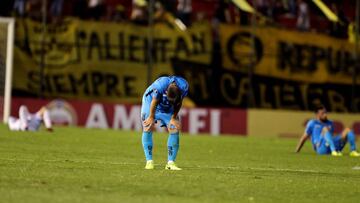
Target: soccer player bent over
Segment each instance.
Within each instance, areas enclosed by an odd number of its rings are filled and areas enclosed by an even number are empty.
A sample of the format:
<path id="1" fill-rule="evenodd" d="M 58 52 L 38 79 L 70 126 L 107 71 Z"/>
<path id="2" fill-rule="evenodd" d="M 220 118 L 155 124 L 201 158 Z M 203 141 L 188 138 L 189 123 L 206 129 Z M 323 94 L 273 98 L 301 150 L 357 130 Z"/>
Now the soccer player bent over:
<path id="1" fill-rule="evenodd" d="M 49 113 L 46 107 L 44 107 L 40 108 L 40 110 L 33 114 L 29 112 L 27 107 L 25 105 L 21 105 L 19 109 L 19 118 L 11 117 L 9 118 L 8 125 L 10 130 L 15 131 L 35 131 L 39 130 L 41 123 L 44 122 L 46 129 L 51 132 L 53 131 Z"/>
<path id="2" fill-rule="evenodd" d="M 316 119 L 312 119 L 308 121 L 305 131 L 298 144 L 295 152 L 299 152 L 304 144 L 308 137 L 311 137 L 311 141 L 314 149 L 317 153 L 321 155 L 326 154 L 330 154 L 334 156 L 342 156 L 341 152 L 347 142 L 349 142 L 350 146 L 350 156 L 355 157 L 359 157 L 360 155 L 356 150 L 355 135 L 353 131 L 348 128 L 344 129 L 341 135 L 333 136 L 334 132 L 334 127 L 333 122 L 327 119 L 327 112 L 324 106 L 320 105 L 315 109 Z"/>
<path id="3" fill-rule="evenodd" d="M 142 99 L 141 116 L 143 124 L 142 143 L 146 159 L 146 164 L 145 169 L 154 169 L 154 164 L 152 156 L 153 143 L 152 134 L 155 122 L 159 121 L 161 127 L 166 127 L 169 133 L 168 142 L 168 161 L 165 167 L 166 170 L 180 170 L 182 169 L 176 166 L 175 161 L 179 147 L 179 138 L 180 124 L 178 116 L 178 113 L 181 107 L 183 98 L 188 94 L 188 84 L 186 80 L 177 76 L 171 76 L 169 77 L 160 77 L 146 89 Z"/>

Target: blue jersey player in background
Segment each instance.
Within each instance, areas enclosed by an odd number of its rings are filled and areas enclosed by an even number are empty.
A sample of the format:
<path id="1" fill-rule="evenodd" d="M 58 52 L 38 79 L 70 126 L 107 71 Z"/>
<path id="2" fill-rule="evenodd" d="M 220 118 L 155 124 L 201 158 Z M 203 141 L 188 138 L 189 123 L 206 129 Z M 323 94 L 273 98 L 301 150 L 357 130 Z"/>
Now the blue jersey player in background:
<path id="1" fill-rule="evenodd" d="M 142 99 L 141 116 L 143 126 L 142 143 L 146 159 L 146 164 L 145 169 L 154 169 L 154 164 L 152 154 L 153 145 L 152 134 L 155 123 L 159 122 L 162 127 L 166 127 L 169 133 L 167 147 L 168 145 L 168 161 L 165 167 L 168 170 L 180 170 L 182 169 L 176 166 L 175 161 L 179 147 L 179 142 L 180 122 L 178 116 L 179 111 L 182 105 L 182 100 L 188 93 L 188 84 L 186 80 L 177 76 L 172 76 L 168 77 L 160 77 L 146 89 Z"/>
<path id="2" fill-rule="evenodd" d="M 295 152 L 299 152 L 306 140 L 310 137 L 314 149 L 317 153 L 321 155 L 326 154 L 330 154 L 334 156 L 342 156 L 341 152 L 348 141 L 350 145 L 350 156 L 355 157 L 359 157 L 360 155 L 356 150 L 355 135 L 353 131 L 349 128 L 345 128 L 341 134 L 334 136 L 334 127 L 333 122 L 327 119 L 327 113 L 326 109 L 322 104 L 315 108 L 316 119 L 312 119 L 308 121 L 306 127 L 305 131 L 298 144 Z"/>

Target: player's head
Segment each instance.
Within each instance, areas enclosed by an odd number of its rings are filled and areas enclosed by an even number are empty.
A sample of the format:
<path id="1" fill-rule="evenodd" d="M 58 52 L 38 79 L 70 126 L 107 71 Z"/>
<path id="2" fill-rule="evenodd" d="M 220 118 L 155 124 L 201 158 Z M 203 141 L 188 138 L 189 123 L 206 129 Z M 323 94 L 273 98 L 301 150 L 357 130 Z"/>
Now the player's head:
<path id="1" fill-rule="evenodd" d="M 175 104 L 179 103 L 181 99 L 181 92 L 180 90 L 175 83 L 171 83 L 168 87 L 166 92 L 167 98 L 170 103 L 174 105 Z"/>
<path id="2" fill-rule="evenodd" d="M 322 121 L 327 121 L 327 111 L 324 105 L 320 104 L 322 105 L 317 105 L 314 110 L 315 114 L 316 114 L 316 118 Z"/>

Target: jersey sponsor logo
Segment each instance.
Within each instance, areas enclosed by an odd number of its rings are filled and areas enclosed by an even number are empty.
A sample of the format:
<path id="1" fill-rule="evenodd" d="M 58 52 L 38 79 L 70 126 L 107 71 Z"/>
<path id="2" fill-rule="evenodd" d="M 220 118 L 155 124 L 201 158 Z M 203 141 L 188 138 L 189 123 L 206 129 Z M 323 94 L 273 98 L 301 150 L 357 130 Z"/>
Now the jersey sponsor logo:
<path id="1" fill-rule="evenodd" d="M 170 103 L 167 98 L 167 96 L 168 95 L 164 94 L 163 93 L 162 98 L 160 103 L 162 107 L 166 108 L 170 108 L 171 107 Z"/>

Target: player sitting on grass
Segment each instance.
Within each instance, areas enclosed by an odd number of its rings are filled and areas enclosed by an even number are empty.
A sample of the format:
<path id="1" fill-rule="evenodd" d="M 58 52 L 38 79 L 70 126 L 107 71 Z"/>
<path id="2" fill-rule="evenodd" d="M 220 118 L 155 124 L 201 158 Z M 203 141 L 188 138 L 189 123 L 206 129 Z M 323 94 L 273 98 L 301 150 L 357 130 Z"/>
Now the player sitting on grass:
<path id="1" fill-rule="evenodd" d="M 153 143 L 152 138 L 152 132 L 156 121 L 160 121 L 160 126 L 166 127 L 169 133 L 168 142 L 168 162 L 166 165 L 165 169 L 170 170 L 181 170 L 181 168 L 177 167 L 174 161 L 175 161 L 179 147 L 179 140 L 180 122 L 178 117 L 178 113 L 182 105 L 182 101 L 188 92 L 188 84 L 186 80 L 180 77 L 174 76 L 169 77 L 160 77 L 152 84 L 147 88 L 142 98 L 141 117 L 143 124 L 142 142 L 146 159 L 146 164 L 145 169 L 154 169 L 154 164 L 152 156 Z"/>
<path id="2" fill-rule="evenodd" d="M 25 105 L 21 105 L 19 109 L 19 118 L 11 117 L 9 118 L 8 123 L 9 129 L 13 131 L 37 131 L 40 127 L 41 123 L 44 122 L 46 129 L 51 132 L 52 131 L 52 126 L 50 118 L 49 113 L 46 107 L 43 107 L 38 111 L 34 114 L 29 113 L 28 109 Z"/>
<path id="3" fill-rule="evenodd" d="M 356 150 L 355 135 L 353 131 L 348 128 L 344 129 L 341 135 L 333 136 L 334 132 L 334 127 L 333 122 L 327 119 L 327 113 L 326 109 L 322 104 L 315 108 L 316 119 L 312 119 L 308 121 L 305 131 L 298 144 L 295 152 L 299 152 L 304 144 L 308 137 L 311 137 L 311 141 L 314 149 L 317 153 L 321 155 L 326 154 L 330 154 L 334 156 L 342 156 L 341 152 L 347 141 L 350 145 L 350 156 L 355 157 L 359 157 L 360 155 Z"/>

